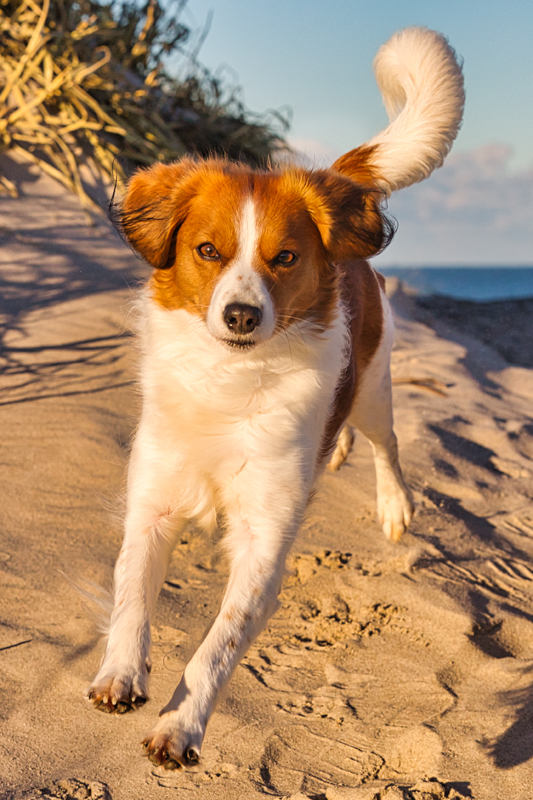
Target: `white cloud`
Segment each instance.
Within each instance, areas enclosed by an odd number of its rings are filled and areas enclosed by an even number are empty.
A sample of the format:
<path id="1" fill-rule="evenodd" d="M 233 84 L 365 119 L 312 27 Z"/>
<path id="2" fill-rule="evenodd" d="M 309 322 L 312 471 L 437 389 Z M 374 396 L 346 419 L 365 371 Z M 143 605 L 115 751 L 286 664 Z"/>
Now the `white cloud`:
<path id="1" fill-rule="evenodd" d="M 288 143 L 295 153 L 297 163 L 308 168 L 321 169 L 330 167 L 333 162 L 342 154 L 326 143 L 317 140 L 298 137 L 294 137 L 288 136 Z"/>
<path id="2" fill-rule="evenodd" d="M 393 195 L 389 201 L 389 212 L 399 222 L 399 229 L 389 248 L 375 260 L 375 265 L 476 264 L 533 264 L 533 167 L 516 171 L 509 169 L 513 151 L 506 145 L 494 143 L 465 152 L 450 155 L 443 167 L 435 172 L 428 180 Z M 326 143 L 312 139 L 293 137 L 288 141 L 297 154 L 297 161 L 308 168 L 327 168 L 342 154 Z"/>
<path id="3" fill-rule="evenodd" d="M 450 156 L 443 168 L 435 172 L 429 180 L 394 195 L 389 202 L 389 211 L 399 221 L 399 231 L 386 253 L 379 259 L 379 263 L 445 264 L 460 263 L 492 264 L 523 263 L 533 264 L 533 167 L 513 173 L 508 166 L 513 153 L 510 147 L 499 144 L 491 144 L 471 151 Z"/>

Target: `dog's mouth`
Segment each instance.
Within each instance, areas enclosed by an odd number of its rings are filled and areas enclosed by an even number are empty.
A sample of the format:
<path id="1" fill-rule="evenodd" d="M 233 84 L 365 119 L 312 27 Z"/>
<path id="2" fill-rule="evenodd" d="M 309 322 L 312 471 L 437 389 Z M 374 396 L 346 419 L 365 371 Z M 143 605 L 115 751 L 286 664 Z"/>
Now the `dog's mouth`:
<path id="1" fill-rule="evenodd" d="M 249 339 L 222 339 L 223 343 L 231 347 L 243 350 L 251 349 L 256 346 L 256 341 Z"/>

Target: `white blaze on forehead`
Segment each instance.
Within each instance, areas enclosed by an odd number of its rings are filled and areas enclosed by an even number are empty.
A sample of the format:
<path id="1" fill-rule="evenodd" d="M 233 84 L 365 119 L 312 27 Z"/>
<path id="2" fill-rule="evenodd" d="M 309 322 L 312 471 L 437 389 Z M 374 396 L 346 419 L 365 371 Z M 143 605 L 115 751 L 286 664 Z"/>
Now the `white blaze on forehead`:
<path id="1" fill-rule="evenodd" d="M 257 248 L 258 240 L 258 236 L 255 205 L 252 198 L 246 198 L 240 217 L 238 235 L 239 247 L 237 257 L 237 262 L 241 262 L 244 265 L 252 265 Z"/>
<path id="2" fill-rule="evenodd" d="M 275 328 L 275 311 L 270 295 L 261 275 L 254 267 L 258 254 L 258 245 L 260 232 L 258 224 L 255 204 L 252 198 L 248 196 L 243 204 L 237 225 L 238 250 L 234 260 L 224 269 L 213 292 L 207 316 L 207 327 L 212 335 L 220 339 L 230 338 L 233 334 L 227 327 L 223 317 L 225 308 L 229 305 L 236 303 L 256 307 L 262 311 L 262 321 L 253 334 L 252 339 L 258 343 L 271 337 Z"/>

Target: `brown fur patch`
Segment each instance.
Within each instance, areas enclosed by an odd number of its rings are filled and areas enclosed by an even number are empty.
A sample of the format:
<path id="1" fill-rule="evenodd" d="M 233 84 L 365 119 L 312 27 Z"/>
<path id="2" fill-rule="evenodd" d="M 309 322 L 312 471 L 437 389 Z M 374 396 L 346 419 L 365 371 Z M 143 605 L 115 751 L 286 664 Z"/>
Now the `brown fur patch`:
<path id="1" fill-rule="evenodd" d="M 383 313 L 380 292 L 381 276 L 365 260 L 343 264 L 340 268 L 340 282 L 341 296 L 350 323 L 351 345 L 350 360 L 342 375 L 337 388 L 334 404 L 326 428 L 321 450 L 321 458 L 325 458 L 331 454 L 338 433 L 350 413 L 364 369 L 368 366 L 379 345 L 383 330 Z"/>
<path id="2" fill-rule="evenodd" d="M 379 184 L 380 175 L 377 169 L 373 164 L 373 158 L 378 146 L 361 146 L 350 151 L 342 156 L 334 162 L 331 168 L 351 179 L 353 181 L 363 187 L 370 188 L 376 188 Z"/>
<path id="3" fill-rule="evenodd" d="M 245 173 L 227 175 L 223 171 L 203 168 L 196 182 L 196 191 L 187 204 L 187 212 L 177 232 L 173 234 L 169 254 L 169 261 L 165 270 L 157 270 L 152 277 L 155 298 L 162 306 L 170 309 L 181 308 L 205 318 L 215 285 L 222 272 L 237 255 L 238 243 L 238 214 L 251 189 L 249 176 Z M 220 260 L 207 261 L 199 255 L 197 248 L 205 242 L 212 243 L 220 255 Z"/>
<path id="4" fill-rule="evenodd" d="M 381 209 L 382 194 L 376 189 L 368 189 L 343 176 L 332 170 L 309 172 L 302 170 L 291 170 L 287 174 L 292 184 L 297 187 L 302 194 L 311 215 L 319 231 L 330 261 L 334 263 L 356 259 L 363 259 L 375 255 L 387 246 L 394 233 L 394 228 Z"/>
<path id="5" fill-rule="evenodd" d="M 194 194 L 196 165 L 189 158 L 169 165 L 157 164 L 150 168 L 139 170 L 129 182 L 127 193 L 118 214 L 118 223 L 122 231 L 135 249 L 148 263 L 157 268 L 164 268 L 168 260 L 170 244 L 174 231 L 181 223 L 187 214 L 189 201 Z"/>

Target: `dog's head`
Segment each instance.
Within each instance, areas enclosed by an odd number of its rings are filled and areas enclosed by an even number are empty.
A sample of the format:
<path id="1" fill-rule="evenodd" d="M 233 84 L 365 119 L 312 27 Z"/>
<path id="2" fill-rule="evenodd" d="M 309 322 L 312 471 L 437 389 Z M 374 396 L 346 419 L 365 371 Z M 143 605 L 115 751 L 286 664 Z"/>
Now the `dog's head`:
<path id="1" fill-rule="evenodd" d="M 261 173 L 244 166 L 216 159 L 197 161 L 187 159 L 168 165 L 159 164 L 134 174 L 118 214 L 118 222 L 131 245 L 153 268 L 153 298 L 166 309 L 184 309 L 202 318 L 214 339 L 234 347 L 249 348 L 266 341 L 296 321 L 308 320 L 325 329 L 329 325 L 337 300 L 337 264 L 366 258 L 380 251 L 392 237 L 392 229 L 380 208 L 381 194 L 332 171 L 308 171 L 296 168 Z"/>

